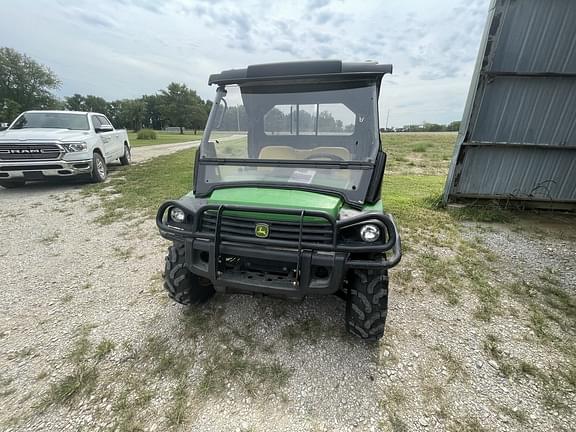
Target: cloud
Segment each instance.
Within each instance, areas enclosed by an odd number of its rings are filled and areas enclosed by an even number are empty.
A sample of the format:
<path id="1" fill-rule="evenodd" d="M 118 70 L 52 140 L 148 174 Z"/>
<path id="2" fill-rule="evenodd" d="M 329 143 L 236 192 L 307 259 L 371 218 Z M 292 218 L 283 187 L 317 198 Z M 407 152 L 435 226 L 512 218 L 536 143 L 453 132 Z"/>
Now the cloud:
<path id="1" fill-rule="evenodd" d="M 268 62 L 310 59 L 341 59 L 347 61 L 375 60 L 394 64 L 394 74 L 384 79 L 380 101 L 381 113 L 390 110 L 390 124 L 399 126 L 420 121 L 445 122 L 460 118 L 485 22 L 490 0 L 386 0 L 366 0 L 360 4 L 355 0 L 299 0 L 271 3 L 267 0 L 244 0 L 240 6 L 236 0 L 100 0 L 96 2 L 76 0 L 72 7 L 69 1 L 35 0 L 31 2 L 7 2 L 2 11 L 3 24 L 0 30 L 2 45 L 14 47 L 52 68 L 63 81 L 61 97 L 76 93 L 100 95 L 111 100 L 153 93 L 174 81 L 186 83 L 204 98 L 212 97 L 214 91 L 207 86 L 208 75 L 227 69 Z"/>
<path id="2" fill-rule="evenodd" d="M 126 6 L 130 6 L 143 9 L 149 12 L 156 14 L 163 14 L 163 8 L 161 7 L 161 3 L 156 0 L 115 0 L 115 2 Z"/>
<path id="3" fill-rule="evenodd" d="M 93 26 L 100 27 L 108 29 L 113 29 L 117 27 L 117 26 L 112 20 L 107 17 L 89 13 L 84 11 L 76 10 L 73 14 L 75 18 L 86 24 Z"/>
<path id="4" fill-rule="evenodd" d="M 330 0 L 308 0 L 308 7 L 311 9 L 316 9 L 321 8 L 329 4 L 330 2 Z"/>

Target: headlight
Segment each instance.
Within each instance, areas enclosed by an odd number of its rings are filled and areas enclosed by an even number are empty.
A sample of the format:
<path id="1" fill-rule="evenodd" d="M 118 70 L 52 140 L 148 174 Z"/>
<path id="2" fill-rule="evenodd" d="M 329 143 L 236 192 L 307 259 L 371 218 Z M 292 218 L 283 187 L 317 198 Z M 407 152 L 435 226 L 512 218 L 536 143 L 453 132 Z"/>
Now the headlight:
<path id="1" fill-rule="evenodd" d="M 363 241 L 368 242 L 373 242 L 377 241 L 380 237 L 380 229 L 375 225 L 371 224 L 367 224 L 362 227 L 360 231 L 360 235 Z"/>
<path id="2" fill-rule="evenodd" d="M 184 223 L 185 219 L 185 214 L 183 210 L 177 207 L 175 207 L 170 210 L 170 219 L 177 223 Z"/>
<path id="3" fill-rule="evenodd" d="M 82 142 L 78 142 L 80 143 L 64 143 L 63 146 L 66 150 L 68 152 L 79 152 L 86 151 L 87 147 L 86 143 Z"/>

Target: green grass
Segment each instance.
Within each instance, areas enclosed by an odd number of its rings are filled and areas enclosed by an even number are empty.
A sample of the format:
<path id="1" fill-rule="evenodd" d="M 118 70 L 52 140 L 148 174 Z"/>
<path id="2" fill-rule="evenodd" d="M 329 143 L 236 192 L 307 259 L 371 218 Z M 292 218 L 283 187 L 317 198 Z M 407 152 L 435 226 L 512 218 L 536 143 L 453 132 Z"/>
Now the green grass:
<path id="1" fill-rule="evenodd" d="M 128 132 L 128 136 L 130 143 L 133 147 L 137 147 L 161 144 L 168 144 L 185 142 L 201 140 L 202 136 L 202 131 L 200 131 L 195 135 L 191 132 L 186 132 L 183 134 L 159 131 L 155 131 L 157 136 L 156 139 L 145 140 L 137 139 L 137 132 Z"/>
<path id="2" fill-rule="evenodd" d="M 119 175 L 111 177 L 110 183 L 90 185 L 84 189 L 84 194 L 97 193 L 103 198 L 102 207 L 105 213 L 97 219 L 102 223 L 110 223 L 125 216 L 133 217 L 133 210 L 144 212 L 150 217 L 163 201 L 180 197 L 192 189 L 192 174 L 195 149 L 189 149 L 169 155 L 159 157 L 138 165 L 134 165 L 126 169 L 119 169 Z M 114 194 L 109 193 L 109 187 L 115 190 Z"/>
<path id="3" fill-rule="evenodd" d="M 387 173 L 394 175 L 437 175 L 442 176 L 446 175 L 453 151 L 457 136 L 456 132 L 442 132 L 440 133 L 387 133 L 381 135 L 384 150 L 388 155 Z"/>

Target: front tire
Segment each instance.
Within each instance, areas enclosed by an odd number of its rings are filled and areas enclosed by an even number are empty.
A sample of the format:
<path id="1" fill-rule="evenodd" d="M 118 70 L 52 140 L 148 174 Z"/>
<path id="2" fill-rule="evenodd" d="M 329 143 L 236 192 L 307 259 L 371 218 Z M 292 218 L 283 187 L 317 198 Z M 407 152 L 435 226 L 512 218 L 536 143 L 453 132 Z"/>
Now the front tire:
<path id="1" fill-rule="evenodd" d="M 349 333 L 368 341 L 376 341 L 383 337 L 388 305 L 388 275 L 387 270 L 352 270 L 350 274 L 348 282 L 350 285 L 347 302 L 346 315 L 346 327 Z"/>
<path id="2" fill-rule="evenodd" d="M 124 146 L 124 154 L 123 156 L 119 158 L 121 165 L 125 166 L 131 164 L 131 151 L 128 145 L 126 143 Z"/>
<path id="3" fill-rule="evenodd" d="M 185 264 L 185 244 L 174 243 L 169 249 L 165 260 L 164 283 L 164 287 L 167 291 L 170 298 L 179 303 L 185 305 L 195 305 L 203 303 L 210 299 L 214 295 L 215 291 L 209 280 L 198 276 L 189 271 Z"/>
<path id="4" fill-rule="evenodd" d="M 98 153 L 93 153 L 93 159 L 91 177 L 92 182 L 97 183 L 104 182 L 107 177 L 107 168 L 106 163 L 103 157 Z"/>
<path id="5" fill-rule="evenodd" d="M 0 186 L 1 186 L 7 189 L 10 189 L 22 187 L 24 186 L 26 182 L 25 181 L 17 180 L 15 181 L 0 181 Z"/>

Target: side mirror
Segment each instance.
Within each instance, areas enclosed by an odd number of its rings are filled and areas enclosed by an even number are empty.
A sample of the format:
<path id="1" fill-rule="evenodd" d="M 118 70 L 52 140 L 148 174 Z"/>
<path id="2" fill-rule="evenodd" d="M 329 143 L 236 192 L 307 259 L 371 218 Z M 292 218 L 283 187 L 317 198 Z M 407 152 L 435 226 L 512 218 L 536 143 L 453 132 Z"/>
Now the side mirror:
<path id="1" fill-rule="evenodd" d="M 111 132 L 114 130 L 113 126 L 109 125 L 100 125 L 100 126 L 95 128 L 95 132 L 97 133 L 106 132 Z"/>

